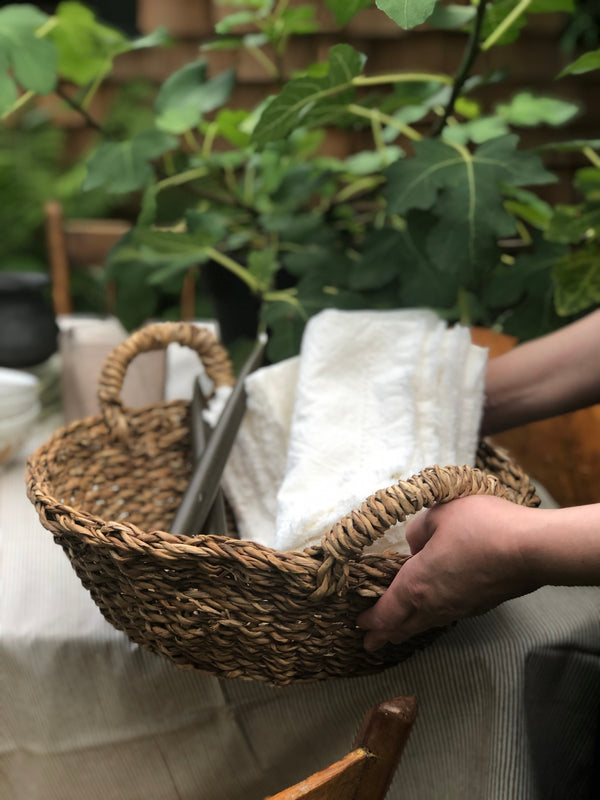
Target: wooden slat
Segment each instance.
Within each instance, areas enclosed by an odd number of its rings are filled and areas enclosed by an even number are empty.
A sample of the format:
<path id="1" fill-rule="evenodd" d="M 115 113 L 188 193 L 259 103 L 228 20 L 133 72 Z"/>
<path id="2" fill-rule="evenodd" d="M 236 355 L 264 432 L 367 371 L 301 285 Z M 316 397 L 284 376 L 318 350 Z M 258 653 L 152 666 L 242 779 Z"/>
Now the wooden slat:
<path id="1" fill-rule="evenodd" d="M 113 246 L 131 229 L 131 224 L 124 220 L 110 219 L 88 219 L 86 220 L 66 220 L 64 224 L 64 234 L 66 253 L 69 262 L 73 267 L 95 265 L 104 266 L 108 255 Z"/>
<path id="2" fill-rule="evenodd" d="M 352 751 L 343 758 L 324 769 L 315 773 L 308 778 L 266 800 L 354 800 L 357 786 L 368 761 L 374 758 L 365 749 L 361 748 Z"/>

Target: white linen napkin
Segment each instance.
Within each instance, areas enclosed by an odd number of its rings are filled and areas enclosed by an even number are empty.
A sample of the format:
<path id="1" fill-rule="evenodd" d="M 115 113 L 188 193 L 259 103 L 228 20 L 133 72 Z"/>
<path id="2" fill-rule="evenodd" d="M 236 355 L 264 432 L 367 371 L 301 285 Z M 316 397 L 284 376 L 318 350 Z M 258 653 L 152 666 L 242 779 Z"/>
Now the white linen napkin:
<path id="1" fill-rule="evenodd" d="M 330 308 L 309 319 L 302 341 L 298 385 L 290 435 L 286 473 L 277 498 L 276 545 L 279 550 L 301 549 L 317 542 L 340 517 L 358 506 L 368 495 L 405 475 L 419 462 L 416 423 L 416 385 L 423 339 L 439 325 L 438 316 L 429 311 L 341 311 Z"/>
<path id="2" fill-rule="evenodd" d="M 358 507 L 371 494 L 430 465 L 473 464 L 481 415 L 487 351 L 471 344 L 469 329 L 459 326 L 449 327 L 432 312 L 423 310 L 349 311 L 325 310 L 311 319 L 305 330 L 300 357 L 256 371 L 246 382 L 248 408 L 226 468 L 223 484 L 237 520 L 240 536 L 280 550 L 302 549 L 317 542 L 338 518 Z M 397 525 L 369 549 L 369 553 L 391 548 L 408 552 L 403 525 Z"/>

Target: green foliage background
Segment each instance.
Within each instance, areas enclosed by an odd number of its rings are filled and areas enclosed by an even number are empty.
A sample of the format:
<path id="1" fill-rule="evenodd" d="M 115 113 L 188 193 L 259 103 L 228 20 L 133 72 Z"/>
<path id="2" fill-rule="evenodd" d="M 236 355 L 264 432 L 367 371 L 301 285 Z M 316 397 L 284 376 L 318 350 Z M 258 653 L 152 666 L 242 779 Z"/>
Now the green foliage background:
<path id="1" fill-rule="evenodd" d="M 6 262 L 25 244 L 26 231 L 36 227 L 44 198 L 55 193 L 80 216 L 122 207 L 135 208 L 136 224 L 111 255 L 107 276 L 117 281 L 120 300 L 118 312 L 128 328 L 138 326 L 149 316 L 177 314 L 175 301 L 185 273 L 216 266 L 236 276 L 259 307 L 261 322 L 271 330 L 270 356 L 274 361 L 297 352 L 305 320 L 326 306 L 343 308 L 429 306 L 448 319 L 496 327 L 524 339 L 549 331 L 600 303 L 600 140 L 564 142 L 558 130 L 581 112 L 578 104 L 524 89 L 485 109 L 476 98 L 476 88 L 499 79 L 498 73 L 474 74 L 476 55 L 517 40 L 532 14 L 560 11 L 575 14 L 574 0 L 482 0 L 476 5 L 424 0 L 376 0 L 377 9 L 406 30 L 428 21 L 429 25 L 463 32 L 465 53 L 455 75 L 401 72 L 383 76 L 370 73 L 368 59 L 346 42 L 332 47 L 326 60 L 284 77 L 283 62 L 291 39 L 319 31 L 312 3 L 292 7 L 284 0 L 236 0 L 234 13 L 222 20 L 200 57 L 169 76 L 152 96 L 124 104 L 121 116 L 93 121 L 86 109 L 120 54 L 133 49 L 170 46 L 164 31 L 133 39 L 98 21 L 88 9 L 76 2 L 62 2 L 52 17 L 27 4 L 0 9 L 0 113 L 7 122 L 0 140 L 0 186 L 23 202 L 25 224 L 4 242 Z M 97 143 L 85 160 L 66 171 L 56 165 L 62 134 L 36 117 L 31 98 L 56 92 L 97 130 Z M 520 145 L 519 130 L 541 126 L 558 131 L 549 149 L 578 151 L 588 164 L 574 176 L 579 203 L 553 206 L 542 200 L 536 189 L 557 179 L 544 165 L 545 149 L 527 150 Z M 206 55 L 218 49 L 246 50 L 261 63 L 279 91 L 249 111 L 230 104 L 237 77 L 232 69 L 211 75 Z M 369 134 L 371 145 L 346 159 L 324 157 L 320 148 L 327 130 L 335 127 Z M 600 50 L 581 52 L 556 78 L 583 74 L 600 67 Z M 372 3 L 368 0 L 326 0 L 341 26 Z M 64 80 L 79 88 L 74 97 L 63 95 Z"/>

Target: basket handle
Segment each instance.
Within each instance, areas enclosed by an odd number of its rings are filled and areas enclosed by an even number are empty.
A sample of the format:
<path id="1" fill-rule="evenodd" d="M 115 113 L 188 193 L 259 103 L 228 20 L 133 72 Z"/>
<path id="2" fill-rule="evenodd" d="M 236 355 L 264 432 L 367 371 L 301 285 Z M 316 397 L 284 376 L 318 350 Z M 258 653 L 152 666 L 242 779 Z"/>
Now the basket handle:
<path id="1" fill-rule="evenodd" d="M 366 499 L 358 509 L 351 512 L 338 521 L 324 536 L 320 544 L 323 551 L 323 561 L 317 573 L 316 588 L 310 599 L 318 600 L 335 593 L 343 592 L 347 582 L 348 561 L 357 558 L 363 549 L 379 539 L 388 529 L 424 508 L 430 508 L 436 504 L 476 494 L 493 495 L 521 504 L 527 502 L 527 496 L 506 486 L 494 475 L 469 466 L 435 467 L 425 469 L 409 478 L 378 491 Z"/>
<path id="2" fill-rule="evenodd" d="M 234 386 L 235 378 L 227 352 L 208 329 L 184 322 L 167 322 L 152 324 L 138 330 L 112 350 L 105 361 L 99 378 L 98 399 L 103 416 L 111 432 L 121 441 L 127 438 L 128 426 L 123 404 L 120 394 L 127 369 L 131 361 L 140 353 L 165 349 L 170 343 L 178 343 L 195 351 L 201 359 L 207 374 L 217 386 Z"/>

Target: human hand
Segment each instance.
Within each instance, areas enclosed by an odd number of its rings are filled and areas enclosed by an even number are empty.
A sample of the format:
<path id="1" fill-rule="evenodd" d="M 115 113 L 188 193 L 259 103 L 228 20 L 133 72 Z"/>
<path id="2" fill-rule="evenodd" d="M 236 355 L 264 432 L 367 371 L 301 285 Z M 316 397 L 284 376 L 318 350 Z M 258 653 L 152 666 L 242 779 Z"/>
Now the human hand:
<path id="1" fill-rule="evenodd" d="M 545 513 L 490 496 L 471 496 L 437 506 L 415 517 L 407 526 L 406 537 L 413 555 L 401 568 L 391 585 L 373 607 L 360 615 L 356 623 L 366 631 L 364 646 L 369 651 L 376 650 L 388 641 L 399 643 L 432 627 L 443 626 L 463 617 L 480 614 L 507 600 L 535 590 L 541 585 L 533 576 L 520 548 L 520 538 L 536 521 L 531 515 Z"/>

